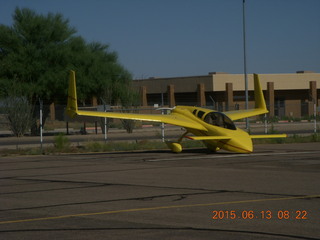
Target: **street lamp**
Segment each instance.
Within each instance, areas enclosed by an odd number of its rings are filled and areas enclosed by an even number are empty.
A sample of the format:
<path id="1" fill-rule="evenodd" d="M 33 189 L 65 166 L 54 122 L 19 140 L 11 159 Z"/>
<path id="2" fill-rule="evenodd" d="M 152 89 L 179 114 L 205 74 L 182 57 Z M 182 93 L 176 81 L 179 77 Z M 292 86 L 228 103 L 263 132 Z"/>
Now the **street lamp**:
<path id="1" fill-rule="evenodd" d="M 243 0 L 243 44 L 244 62 L 244 70 L 245 88 L 245 107 L 247 111 L 248 109 L 248 80 L 247 71 L 246 54 L 246 34 L 245 17 L 245 0 Z M 246 128 L 248 131 L 250 127 L 249 124 L 249 118 L 246 118 Z"/>

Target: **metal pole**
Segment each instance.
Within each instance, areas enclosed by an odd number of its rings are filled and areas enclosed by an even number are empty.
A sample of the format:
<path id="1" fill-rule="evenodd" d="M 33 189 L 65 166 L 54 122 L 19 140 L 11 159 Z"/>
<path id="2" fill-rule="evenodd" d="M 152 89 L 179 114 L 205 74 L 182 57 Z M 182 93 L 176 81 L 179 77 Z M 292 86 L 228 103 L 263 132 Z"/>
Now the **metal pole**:
<path id="1" fill-rule="evenodd" d="M 243 0 L 243 42 L 244 60 L 244 69 L 245 87 L 245 108 L 248 109 L 248 80 L 247 71 L 246 54 L 246 34 L 245 17 L 245 0 Z M 246 118 L 246 128 L 248 131 L 250 127 L 249 124 L 249 118 Z"/>
<path id="2" fill-rule="evenodd" d="M 316 101 L 314 101 L 314 133 L 317 133 L 317 119 L 316 121 L 317 114 L 316 109 L 317 111 L 316 106 Z"/>
<path id="3" fill-rule="evenodd" d="M 107 118 L 104 118 L 104 140 L 106 144 L 107 142 Z M 104 104 L 104 112 L 106 112 L 107 111 L 105 102 Z"/>
<path id="4" fill-rule="evenodd" d="M 267 118 L 267 114 L 265 114 L 264 117 L 264 122 L 265 130 L 265 134 L 269 133 L 268 132 L 268 127 Z"/>
<path id="5" fill-rule="evenodd" d="M 104 140 L 106 144 L 107 142 L 107 130 L 108 132 L 107 125 L 107 118 L 104 118 Z M 107 111 L 106 103 L 103 98 L 100 98 L 103 103 L 104 108 L 104 112 L 108 112 Z"/>
<path id="6" fill-rule="evenodd" d="M 162 142 L 165 142 L 165 131 L 164 124 L 162 121 L 161 126 L 161 130 Z M 161 114 L 164 115 L 164 110 L 161 110 Z"/>
<path id="7" fill-rule="evenodd" d="M 215 106 L 216 105 L 214 100 L 210 94 L 209 97 L 211 100 L 213 104 L 212 109 L 215 110 L 216 109 Z"/>
<path id="8" fill-rule="evenodd" d="M 161 130 L 162 142 L 165 142 L 165 126 L 163 122 L 161 124 Z M 163 108 L 164 105 L 164 97 L 162 92 L 161 94 L 161 104 Z M 164 110 L 161 110 L 161 114 L 163 115 L 164 114 Z"/>
<path id="9" fill-rule="evenodd" d="M 40 143 L 41 153 L 43 150 L 43 119 L 42 121 L 43 115 L 43 102 L 39 97 L 40 109 Z"/>
<path id="10" fill-rule="evenodd" d="M 66 125 L 66 134 L 69 135 L 69 122 L 67 120 Z"/>
<path id="11" fill-rule="evenodd" d="M 317 133 L 317 123 L 316 119 L 317 115 L 317 109 L 316 105 L 317 101 L 310 93 L 309 95 L 311 102 L 312 100 L 313 106 L 313 110 L 314 114 L 313 112 L 314 118 L 314 133 Z"/>

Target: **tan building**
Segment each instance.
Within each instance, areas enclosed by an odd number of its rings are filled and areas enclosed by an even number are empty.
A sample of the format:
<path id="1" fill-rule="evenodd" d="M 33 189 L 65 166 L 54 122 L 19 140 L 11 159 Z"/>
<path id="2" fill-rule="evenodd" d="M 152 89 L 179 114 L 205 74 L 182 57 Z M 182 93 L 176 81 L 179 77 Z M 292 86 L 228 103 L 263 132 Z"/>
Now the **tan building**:
<path id="1" fill-rule="evenodd" d="M 146 106 L 163 105 L 172 107 L 176 105 L 182 105 L 205 106 L 221 111 L 240 109 L 244 109 L 245 103 L 244 78 L 244 74 L 232 74 L 212 72 L 207 75 L 199 76 L 164 78 L 152 78 L 133 81 L 134 87 L 140 91 L 141 97 L 141 105 Z M 318 112 L 320 90 L 320 73 L 309 72 L 305 71 L 298 71 L 297 73 L 285 74 L 260 74 L 260 80 L 265 96 L 270 116 L 280 116 L 297 117 L 313 115 L 315 103 Z M 248 74 L 249 104 L 249 108 L 254 107 L 253 84 L 253 74 Z"/>

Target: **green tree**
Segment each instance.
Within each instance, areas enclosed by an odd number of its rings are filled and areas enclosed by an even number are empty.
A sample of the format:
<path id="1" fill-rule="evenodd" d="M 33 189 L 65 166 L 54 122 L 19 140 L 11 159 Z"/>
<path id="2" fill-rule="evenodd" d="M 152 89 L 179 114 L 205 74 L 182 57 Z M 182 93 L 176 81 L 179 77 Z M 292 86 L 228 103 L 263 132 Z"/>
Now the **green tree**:
<path id="1" fill-rule="evenodd" d="M 66 66 L 70 66 L 68 59 L 70 55 L 71 48 L 79 41 L 73 36 L 76 32 L 74 28 L 69 27 L 68 22 L 59 14 L 54 15 L 50 13 L 46 16 L 38 15 L 33 11 L 29 9 L 22 9 L 16 8 L 13 17 L 14 22 L 12 27 L 0 25 L 0 54 L 1 68 L 0 70 L 1 84 L 2 89 L 8 89 L 14 78 L 23 90 L 31 96 L 32 103 L 34 106 L 40 97 L 44 102 L 44 118 L 49 114 L 49 104 L 53 103 L 55 96 L 65 87 Z M 33 134 L 37 132 L 37 126 L 35 120 L 32 125 Z M 34 118 L 38 112 L 35 107 Z M 9 95 L 6 91 L 4 94 Z"/>
<path id="2" fill-rule="evenodd" d="M 50 13 L 46 15 L 37 14 L 32 10 L 25 8 L 22 9 L 16 8 L 13 17 L 13 26 L 0 25 L 0 94 L 5 97 L 11 94 L 6 90 L 11 84 L 14 79 L 17 82 L 27 95 L 31 96 L 31 103 L 35 106 L 40 98 L 44 102 L 43 123 L 49 112 L 49 105 L 54 102 L 59 103 L 66 102 L 69 69 L 74 69 L 77 73 L 78 89 L 78 96 L 83 104 L 94 95 L 98 97 L 106 97 L 108 94 L 108 102 L 116 103 L 121 96 L 118 89 L 126 89 L 130 91 L 128 87 L 131 80 L 131 75 L 118 63 L 117 54 L 109 51 L 109 46 L 104 44 L 96 43 L 87 43 L 81 36 L 75 36 L 76 32 L 75 28 L 69 26 L 69 21 L 60 14 L 54 14 Z M 38 129 L 35 120 L 31 132 L 36 133 Z M 34 116 L 38 114 L 38 109 L 34 108 Z"/>

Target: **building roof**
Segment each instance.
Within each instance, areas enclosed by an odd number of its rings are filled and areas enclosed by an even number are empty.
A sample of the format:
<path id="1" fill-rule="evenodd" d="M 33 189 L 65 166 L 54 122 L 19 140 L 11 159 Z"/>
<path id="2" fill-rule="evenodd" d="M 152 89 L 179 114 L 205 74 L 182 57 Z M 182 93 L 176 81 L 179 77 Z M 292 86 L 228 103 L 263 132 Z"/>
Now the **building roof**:
<path id="1" fill-rule="evenodd" d="M 210 72 L 208 75 L 180 77 L 164 78 L 152 78 L 133 81 L 133 86 L 137 88 L 144 86 L 147 87 L 148 94 L 166 92 L 168 85 L 175 85 L 175 93 L 188 92 L 193 92 L 197 91 L 198 84 L 202 83 L 205 87 L 205 91 L 225 91 L 226 87 L 226 83 L 233 83 L 233 91 L 244 91 L 244 74 L 232 74 L 224 73 Z M 297 73 L 275 74 L 259 74 L 262 88 L 264 91 L 267 87 L 267 82 L 274 82 L 274 90 L 288 90 L 309 89 L 309 81 L 316 81 L 318 90 L 320 85 L 320 73 L 317 73 L 305 71 L 298 71 Z M 253 74 L 248 74 L 248 89 L 253 91 Z"/>

